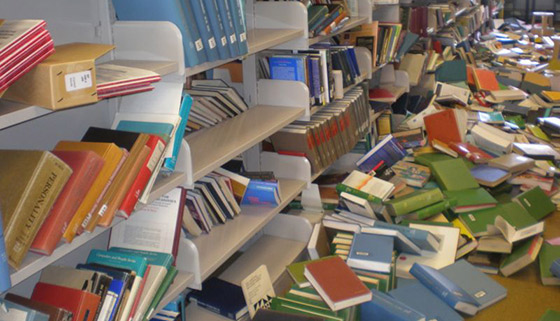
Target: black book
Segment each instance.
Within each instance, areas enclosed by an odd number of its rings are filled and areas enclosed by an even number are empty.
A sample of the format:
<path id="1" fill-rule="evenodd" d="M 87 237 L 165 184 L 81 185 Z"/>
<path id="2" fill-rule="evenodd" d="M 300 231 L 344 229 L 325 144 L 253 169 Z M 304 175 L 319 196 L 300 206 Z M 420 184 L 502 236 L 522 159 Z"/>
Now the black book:
<path id="1" fill-rule="evenodd" d="M 96 127 L 90 127 L 86 132 L 80 141 L 87 142 L 92 142 L 113 143 L 119 147 L 124 148 L 129 152 L 140 135 L 140 133 Z"/>

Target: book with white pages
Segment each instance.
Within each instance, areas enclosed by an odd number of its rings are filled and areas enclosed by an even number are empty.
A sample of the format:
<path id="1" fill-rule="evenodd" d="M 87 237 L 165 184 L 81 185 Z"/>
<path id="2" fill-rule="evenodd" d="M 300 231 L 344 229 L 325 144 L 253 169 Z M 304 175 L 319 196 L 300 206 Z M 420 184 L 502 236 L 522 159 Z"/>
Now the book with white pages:
<path id="1" fill-rule="evenodd" d="M 406 120 L 405 123 L 409 129 L 421 128 L 424 127 L 424 117 L 434 113 L 436 113 L 440 111 L 432 104 L 431 103 L 428 107 L 419 113 Z M 435 98 L 435 94 L 433 98 L 434 100 Z"/>
<path id="2" fill-rule="evenodd" d="M 17 19 L 13 20 L 2 20 L 2 24 L 0 24 L 0 34 L 2 35 L 0 38 L 0 60 L 3 60 L 7 54 L 17 47 L 29 41 L 29 37 L 45 26 L 45 20 Z"/>
<path id="3" fill-rule="evenodd" d="M 361 230 L 361 226 L 358 224 L 350 223 L 339 220 L 335 218 L 330 215 L 326 215 L 323 219 L 322 222 L 324 227 L 334 229 L 334 230 L 350 232 L 355 233 L 359 233 Z"/>
<path id="4" fill-rule="evenodd" d="M 486 100 L 492 103 L 499 103 L 507 101 L 523 100 L 527 98 L 528 96 L 525 92 L 519 89 L 503 89 L 505 90 L 491 91 L 490 93 L 490 97 L 486 97 Z"/>
<path id="5" fill-rule="evenodd" d="M 201 183 L 195 183 L 195 189 L 200 191 L 201 194 L 205 199 L 209 206 L 211 211 L 219 223 L 225 223 L 227 219 L 226 213 L 222 210 L 217 201 L 210 191 L 207 186 Z"/>
<path id="6" fill-rule="evenodd" d="M 187 197 L 191 194 L 193 198 L 198 205 L 204 218 L 208 221 L 210 226 L 215 226 L 220 224 L 215 214 L 213 209 L 199 189 L 188 190 Z"/>
<path id="7" fill-rule="evenodd" d="M 340 197 L 341 201 L 348 207 L 349 211 L 363 216 L 371 218 L 376 218 L 375 213 L 369 202 L 365 199 L 361 198 L 345 192 L 341 192 Z"/>
<path id="8" fill-rule="evenodd" d="M 407 253 L 419 255 L 421 254 L 421 250 L 418 246 L 399 231 L 380 228 L 370 227 L 362 227 L 360 232 L 365 233 L 381 235 L 390 236 L 394 238 L 395 249 L 402 253 Z"/>
<path id="9" fill-rule="evenodd" d="M 344 185 L 346 185 L 372 195 L 383 200 L 389 197 L 394 189 L 394 184 L 370 175 L 354 170 L 346 177 L 342 183 Z M 390 141 L 393 137 L 389 134 L 384 140 Z M 380 142 L 378 145 L 382 145 Z M 359 188 L 355 187 L 359 185 Z"/>
<path id="10" fill-rule="evenodd" d="M 376 221 L 376 218 L 371 218 L 360 215 L 347 211 L 339 211 L 338 215 L 357 222 L 363 225 L 368 226 L 373 226 L 375 221 Z"/>
<path id="11" fill-rule="evenodd" d="M 468 105 L 471 94 L 470 90 L 449 84 L 440 82 L 436 82 L 436 88 L 435 92 L 437 96 L 436 101 L 442 103 L 453 102 L 458 103 L 464 106 Z"/>
<path id="12" fill-rule="evenodd" d="M 225 197 L 236 215 L 240 214 L 241 209 L 238 203 L 236 202 L 232 186 L 231 179 L 214 172 L 206 175 L 215 179 L 222 190 Z"/>
<path id="13" fill-rule="evenodd" d="M 206 185 L 212 195 L 217 202 L 222 211 L 226 214 L 227 217 L 232 219 L 236 214 L 226 197 L 224 192 L 219 185 L 218 181 L 213 177 L 206 176 L 206 177 L 201 178 L 198 182 Z"/>
<path id="14" fill-rule="evenodd" d="M 161 80 L 161 76 L 155 72 L 144 69 L 119 65 L 111 62 L 107 62 L 96 65 L 96 84 L 98 89 L 105 89 L 117 87 L 125 84 L 130 85 L 134 84 L 149 83 Z"/>
<path id="15" fill-rule="evenodd" d="M 515 140 L 515 136 L 502 131 L 489 125 L 483 123 L 479 123 L 471 129 L 471 134 L 477 146 L 481 148 L 489 151 L 498 155 L 510 153 L 512 149 L 512 145 Z"/>

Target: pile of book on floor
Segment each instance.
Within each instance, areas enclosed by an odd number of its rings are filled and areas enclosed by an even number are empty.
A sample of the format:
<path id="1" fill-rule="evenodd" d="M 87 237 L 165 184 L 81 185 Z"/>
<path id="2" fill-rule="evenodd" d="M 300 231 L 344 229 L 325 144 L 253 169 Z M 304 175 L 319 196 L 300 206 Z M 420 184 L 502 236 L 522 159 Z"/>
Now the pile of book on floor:
<path id="1" fill-rule="evenodd" d="M 85 321 L 108 320 L 149 320 L 153 317 L 160 320 L 162 315 L 174 314 L 175 307 L 180 308 L 181 297 L 171 302 L 165 302 L 165 306 L 158 306 L 177 274 L 177 270 L 172 264 L 174 259 L 171 254 L 119 248 L 112 248 L 108 251 L 92 249 L 85 264 L 78 264 L 75 268 L 63 266 L 47 266 L 42 272 L 29 298 L 9 293 L 1 301 L 6 308 L 0 310 L 1 320 L 26 321 L 26 315 L 34 316 L 34 320 L 81 320 Z M 176 320 L 174 315 L 168 320 Z"/>
<path id="2" fill-rule="evenodd" d="M 110 227 L 115 217 L 129 218 L 139 202 L 146 204 L 157 178 L 173 172 L 183 135 L 174 135 L 180 127 L 184 128 L 192 99 L 184 94 L 181 106 L 176 106 L 177 114 L 153 114 L 141 112 L 129 112 L 122 109 L 116 114 L 113 129 L 90 127 L 80 141 L 59 141 L 52 151 L 28 150 L 0 150 L 0 202 L 4 218 L 3 230 L 7 257 L 11 267 L 19 269 L 29 249 L 41 255 L 51 255 L 60 243 L 70 243 L 77 235 L 93 232 L 96 226 Z M 188 111 L 185 116 L 179 115 L 179 109 Z"/>
<path id="3" fill-rule="evenodd" d="M 98 98 L 102 99 L 131 94 L 149 91 L 153 90 L 155 88 L 151 84 L 161 80 L 161 76 L 154 72 L 141 68 L 129 66 L 121 64 L 117 61 L 117 62 L 104 63 L 96 65 L 96 81 Z"/>
<path id="4" fill-rule="evenodd" d="M 185 65 L 190 68 L 203 63 L 242 56 L 248 53 L 248 39 L 245 15 L 245 3 L 240 0 L 225 0 L 221 1 L 209 0 L 198 0 L 174 1 L 163 3 L 156 3 L 152 1 L 136 1 L 132 3 L 125 0 L 113 0 L 117 20 L 127 21 L 170 21 L 178 27 L 182 36 L 185 59 Z"/>
<path id="5" fill-rule="evenodd" d="M 189 117 L 186 128 L 186 136 L 203 128 L 208 128 L 218 124 L 230 118 L 232 118 L 246 111 L 248 107 L 244 100 L 237 91 L 222 80 L 192 80 L 190 87 L 186 92 L 192 97 L 194 101 L 190 110 Z"/>
<path id="6" fill-rule="evenodd" d="M 27 72 L 54 52 L 54 44 L 49 33 L 46 29 L 46 22 L 42 20 L 6 20 L 0 19 L 0 95 L 12 84 Z"/>

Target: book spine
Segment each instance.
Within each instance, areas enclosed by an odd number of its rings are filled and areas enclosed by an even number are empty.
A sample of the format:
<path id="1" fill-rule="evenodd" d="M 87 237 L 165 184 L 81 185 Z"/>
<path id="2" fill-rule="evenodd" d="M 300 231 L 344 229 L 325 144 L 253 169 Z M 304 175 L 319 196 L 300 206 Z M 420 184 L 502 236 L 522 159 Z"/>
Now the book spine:
<path id="1" fill-rule="evenodd" d="M 238 44 L 238 50 L 240 55 L 244 55 L 248 53 L 247 35 L 246 24 L 244 9 L 244 1 L 238 0 L 229 0 L 229 7 L 231 12 L 233 16 L 233 20 L 237 36 Z"/>
<path id="2" fill-rule="evenodd" d="M 416 219 L 418 219 L 422 220 L 428 218 L 444 211 L 455 205 L 456 205 L 456 201 L 449 200 L 445 200 L 429 206 L 428 206 L 414 212 Z"/>
<path id="3" fill-rule="evenodd" d="M 178 155 L 181 148 L 183 138 L 183 134 L 176 134 L 174 137 L 172 157 L 165 159 L 163 164 L 162 171 L 173 172 L 175 169 L 176 164 Z M 184 133 L 187 124 L 188 118 L 193 102 L 192 97 L 188 94 L 184 94 L 182 99 L 181 106 L 179 113 L 181 120 L 177 128 L 177 133 Z"/>
<path id="4" fill-rule="evenodd" d="M 445 302 L 451 307 L 454 308 L 460 302 L 458 298 L 442 284 L 435 279 L 431 274 L 427 272 L 423 269 L 416 263 L 410 268 L 410 274 L 412 275 L 421 283 Z"/>
<path id="5" fill-rule="evenodd" d="M 403 215 L 407 214 L 413 211 L 435 203 L 435 202 L 443 200 L 443 195 L 440 189 L 436 188 L 423 193 L 419 194 L 415 196 L 399 202 L 392 203 L 390 207 L 393 212 L 392 214 L 396 216 Z"/>
<path id="6" fill-rule="evenodd" d="M 4 292 L 11 288 L 11 282 L 9 266 L 7 256 L 5 243 L 4 239 L 3 220 L 3 216 L 1 208 L 0 210 L 0 292 Z"/>
<path id="7" fill-rule="evenodd" d="M 229 49 L 231 57 L 235 57 L 239 56 L 239 49 L 237 36 L 234 25 L 233 20 L 233 16 L 229 6 L 228 0 L 220 0 L 216 1 L 222 25 L 226 34 L 227 39 L 229 44 Z"/>
<path id="8" fill-rule="evenodd" d="M 185 0 L 187 5 L 189 6 L 198 28 L 204 43 L 203 44 L 208 61 L 215 61 L 219 59 L 218 51 L 217 46 L 216 39 L 213 34 L 210 25 L 204 5 L 203 0 Z"/>
<path id="9" fill-rule="evenodd" d="M 119 216 L 129 217 L 137 203 L 156 166 L 158 161 L 161 157 L 165 148 L 165 144 L 162 138 L 155 135 L 150 135 L 147 145 L 152 151 L 148 158 L 146 160 L 139 173 L 121 204 L 118 212 Z M 104 217 L 100 220 L 99 225 L 106 227 L 112 223 Z"/>
<path id="10" fill-rule="evenodd" d="M 44 221 L 57 198 L 72 173 L 71 169 L 63 162 L 49 152 L 45 153 L 39 162 L 31 179 L 27 184 L 27 188 L 21 196 L 20 201 L 12 214 L 4 230 L 6 252 L 8 257 L 8 261 L 11 266 L 17 269 L 27 252 L 38 230 Z"/>
<path id="11" fill-rule="evenodd" d="M 178 272 L 174 266 L 171 266 L 166 275 L 163 281 L 146 312 L 142 320 L 142 321 L 146 321 L 150 319 L 153 315 L 160 302 L 172 283 Z"/>
<path id="12" fill-rule="evenodd" d="M 336 189 L 339 194 L 343 192 L 345 192 L 358 197 L 365 199 L 369 202 L 377 204 L 381 204 L 382 200 L 379 198 L 375 197 L 375 196 L 359 190 L 351 187 L 347 185 L 340 183 L 336 185 Z"/>
<path id="13" fill-rule="evenodd" d="M 136 320 L 136 313 L 142 298 L 145 295 L 144 290 L 146 285 L 146 281 L 147 281 L 151 272 L 151 265 L 148 265 L 145 272 L 144 276 L 141 281 L 139 285 L 138 290 L 134 299 L 134 302 L 131 308 L 128 320 L 131 321 Z"/>
<path id="14" fill-rule="evenodd" d="M 216 39 L 216 43 L 220 59 L 226 59 L 230 57 L 228 46 L 228 41 L 226 36 L 218 14 L 217 3 L 213 0 L 200 0 L 204 2 L 204 7 L 206 10 L 207 17 L 210 23 L 211 28 L 213 34 Z M 225 1 L 221 0 L 219 1 Z"/>
<path id="15" fill-rule="evenodd" d="M 190 30 L 190 34 L 192 39 L 199 63 L 203 63 L 209 61 L 205 51 L 205 45 L 199 29 L 188 1 L 184 0 L 180 2 L 185 16 L 186 27 Z"/>

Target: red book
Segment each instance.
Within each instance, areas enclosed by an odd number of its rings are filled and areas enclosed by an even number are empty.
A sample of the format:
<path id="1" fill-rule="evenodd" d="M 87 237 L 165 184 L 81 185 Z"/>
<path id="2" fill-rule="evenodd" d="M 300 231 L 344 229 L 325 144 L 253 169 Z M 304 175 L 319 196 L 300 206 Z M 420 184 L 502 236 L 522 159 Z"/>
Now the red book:
<path id="1" fill-rule="evenodd" d="M 369 100 L 381 102 L 394 102 L 396 98 L 394 94 L 390 91 L 386 89 L 380 88 L 369 89 Z"/>
<path id="2" fill-rule="evenodd" d="M 372 300 L 372 294 L 370 291 L 343 260 L 338 256 L 334 256 L 330 258 L 310 263 L 305 266 L 304 275 L 310 282 L 330 308 L 335 311 L 366 302 Z"/>
<path id="3" fill-rule="evenodd" d="M 51 255 L 60 240 L 70 221 L 90 189 L 93 183 L 103 166 L 104 162 L 103 158 L 92 151 L 53 151 L 52 153 L 58 157 L 73 169 L 73 173 L 52 208 L 47 218 L 39 230 L 31 246 L 31 251 L 41 254 L 47 255 Z"/>
<path id="4" fill-rule="evenodd" d="M 166 145 L 163 139 L 156 135 L 151 135 L 146 145 L 152 150 L 150 154 L 143 165 L 137 177 L 134 181 L 129 191 L 125 197 L 119 208 L 118 215 L 128 218 L 134 209 L 138 200 L 150 178 L 158 161 L 162 154 Z M 100 225 L 105 227 L 111 224 L 111 222 L 105 222 L 102 217 L 99 224 Z"/>
<path id="5" fill-rule="evenodd" d="M 425 126 L 428 137 L 428 141 L 431 145 L 432 140 L 436 139 L 444 143 L 449 144 L 452 142 L 462 142 L 462 138 L 459 130 L 455 113 L 453 109 L 448 109 L 443 111 L 425 116 L 424 121 Z"/>
<path id="6" fill-rule="evenodd" d="M 187 194 L 187 190 L 183 188 L 181 192 L 181 204 L 180 204 L 178 213 L 177 218 L 175 233 L 173 241 L 172 251 L 172 255 L 174 259 L 173 261 L 173 265 L 175 265 L 175 263 L 178 253 L 179 246 L 179 242 L 181 237 L 181 232 L 185 206 Z"/>
<path id="7" fill-rule="evenodd" d="M 101 298 L 100 296 L 92 293 L 66 287 L 39 282 L 36 284 L 31 297 L 32 300 L 52 305 L 69 311 L 73 313 L 73 320 L 86 321 L 93 321 Z"/>
<path id="8" fill-rule="evenodd" d="M 474 79 L 476 83 L 477 88 L 480 92 L 481 90 L 485 91 L 492 91 L 501 90 L 495 74 L 493 71 L 485 69 L 474 69 Z"/>
<path id="9" fill-rule="evenodd" d="M 449 147 L 460 155 L 466 158 L 475 163 L 486 163 L 493 158 L 493 157 L 481 149 L 475 146 L 468 143 L 454 142 L 449 143 Z"/>

